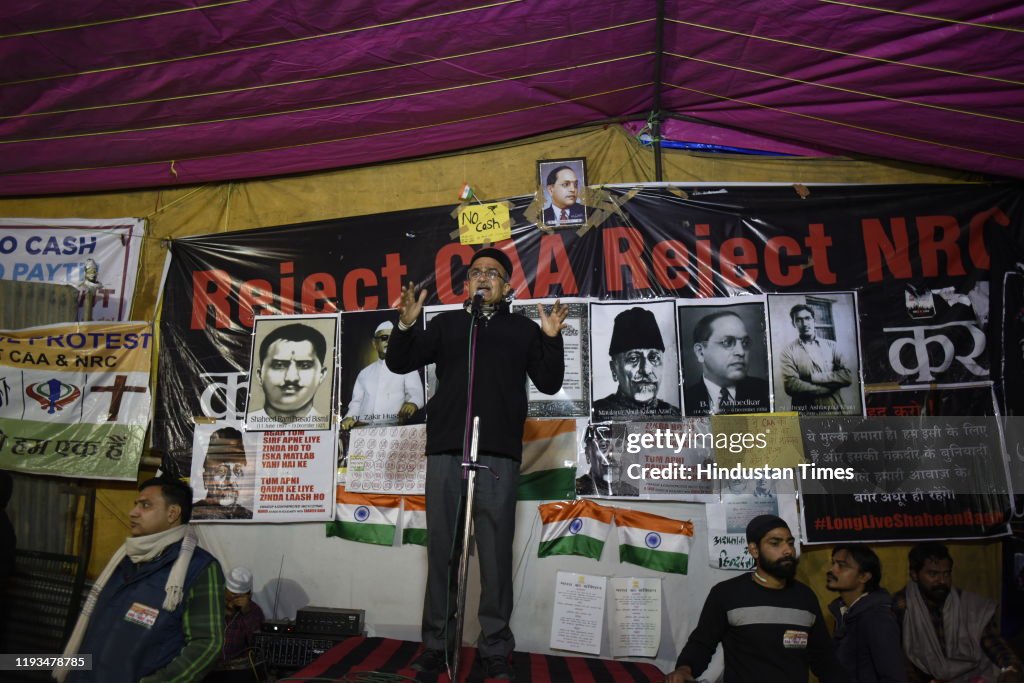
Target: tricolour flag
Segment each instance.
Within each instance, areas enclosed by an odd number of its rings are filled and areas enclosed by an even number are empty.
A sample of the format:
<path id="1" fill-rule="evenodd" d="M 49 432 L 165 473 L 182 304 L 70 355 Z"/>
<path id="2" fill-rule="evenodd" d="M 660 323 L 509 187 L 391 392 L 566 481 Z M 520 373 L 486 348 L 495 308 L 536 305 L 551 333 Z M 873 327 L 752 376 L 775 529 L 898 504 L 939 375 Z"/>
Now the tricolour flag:
<path id="1" fill-rule="evenodd" d="M 335 521 L 327 524 L 327 535 L 360 542 L 382 545 L 392 545 L 399 514 L 400 496 L 354 493 L 347 492 L 339 485 L 336 496 L 336 505 L 337 511 Z"/>
<path id="2" fill-rule="evenodd" d="M 693 522 L 677 520 L 637 511 L 616 508 L 614 512 L 616 525 L 619 533 L 619 541 L 620 561 L 639 565 L 653 570 L 670 573 L 687 574 L 689 541 L 693 534 Z"/>
<path id="3" fill-rule="evenodd" d="M 575 498 L 576 454 L 576 421 L 571 419 L 555 420 L 544 420 L 532 419 L 526 421 L 524 428 L 522 468 L 517 495 L 518 500 L 570 500 Z"/>
<path id="4" fill-rule="evenodd" d="M 599 560 L 611 525 L 614 512 L 613 508 L 600 505 L 589 500 L 578 500 L 570 502 L 555 502 L 538 506 L 542 524 L 542 529 L 538 557 L 545 557 L 553 555 L 579 555 Z"/>
<path id="5" fill-rule="evenodd" d="M 402 514 L 402 543 L 427 546 L 427 531 L 425 503 L 425 496 L 404 496 Z"/>

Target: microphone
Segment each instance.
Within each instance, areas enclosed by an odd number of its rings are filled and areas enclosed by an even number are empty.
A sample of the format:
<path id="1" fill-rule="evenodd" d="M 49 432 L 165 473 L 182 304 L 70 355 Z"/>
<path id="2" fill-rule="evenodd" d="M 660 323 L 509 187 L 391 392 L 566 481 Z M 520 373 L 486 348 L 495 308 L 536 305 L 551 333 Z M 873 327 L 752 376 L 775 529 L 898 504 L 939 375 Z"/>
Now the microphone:
<path id="1" fill-rule="evenodd" d="M 482 309 L 484 293 L 478 289 L 472 298 L 471 311 L 474 317 L 480 317 L 482 313 Z"/>

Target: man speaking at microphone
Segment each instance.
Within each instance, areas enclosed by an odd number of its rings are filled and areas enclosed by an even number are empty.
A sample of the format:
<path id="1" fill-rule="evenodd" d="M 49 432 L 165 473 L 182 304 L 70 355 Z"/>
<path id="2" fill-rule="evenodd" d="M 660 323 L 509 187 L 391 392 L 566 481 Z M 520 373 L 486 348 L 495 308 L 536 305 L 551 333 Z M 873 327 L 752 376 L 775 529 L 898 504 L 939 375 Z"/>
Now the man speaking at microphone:
<path id="1" fill-rule="evenodd" d="M 457 554 L 453 553 L 454 540 L 461 536 L 460 506 L 463 490 L 463 451 L 469 447 L 467 424 L 474 417 L 480 417 L 478 463 L 490 469 L 478 472 L 473 516 L 481 579 L 479 653 L 488 679 L 515 680 L 508 658 L 516 645 L 509 623 L 513 606 L 512 548 L 524 424 L 527 414 L 527 376 L 542 393 L 553 394 L 560 390 L 565 370 L 561 332 L 569 308 L 556 301 L 549 314 L 538 304 L 540 326 L 526 317 L 510 314 L 512 262 L 497 248 L 485 248 L 475 253 L 470 262 L 466 286 L 469 297 L 462 311 L 448 311 L 435 316 L 422 331 L 415 325 L 427 296 L 425 289 L 416 294 L 413 282 L 403 288 L 398 305 L 399 323 L 390 340 L 385 363 L 392 372 L 403 374 L 435 362 L 438 387 L 427 407 L 427 452 L 426 495 L 428 573 L 422 624 L 423 653 L 412 666 L 418 671 L 441 671 L 454 650 L 456 595 Z M 470 358 L 470 339 L 476 326 L 475 356 Z"/>

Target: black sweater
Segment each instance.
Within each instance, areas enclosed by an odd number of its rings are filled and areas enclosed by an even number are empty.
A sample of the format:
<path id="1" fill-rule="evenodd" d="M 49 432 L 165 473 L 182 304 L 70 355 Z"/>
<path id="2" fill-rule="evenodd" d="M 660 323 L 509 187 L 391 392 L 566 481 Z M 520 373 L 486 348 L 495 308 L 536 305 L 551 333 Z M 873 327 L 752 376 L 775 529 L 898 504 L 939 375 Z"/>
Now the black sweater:
<path id="1" fill-rule="evenodd" d="M 695 677 L 704 672 L 720 641 L 723 645 L 725 660 L 724 683 L 807 683 L 809 667 L 823 683 L 846 683 L 848 679 L 838 663 L 816 596 L 805 584 L 792 580 L 781 591 L 758 585 L 750 572 L 714 585 L 704 605 L 696 628 L 691 634 L 677 661 L 677 666 L 689 665 Z"/>
<path id="2" fill-rule="evenodd" d="M 478 334 L 473 415 L 480 417 L 480 441 L 479 452 L 521 460 L 523 427 L 527 414 L 527 374 L 541 393 L 554 394 L 561 388 L 564 371 L 563 345 L 561 336 L 549 337 L 543 333 L 537 323 L 525 317 L 511 314 L 505 308 L 482 322 Z M 386 358 L 386 365 L 393 372 L 400 374 L 413 371 L 430 363 L 436 363 L 437 389 L 427 406 L 427 454 L 453 453 L 461 454 L 463 450 L 468 377 L 468 355 L 472 318 L 466 311 L 446 311 L 430 320 L 424 332 L 418 326 L 404 332 L 394 327 Z"/>

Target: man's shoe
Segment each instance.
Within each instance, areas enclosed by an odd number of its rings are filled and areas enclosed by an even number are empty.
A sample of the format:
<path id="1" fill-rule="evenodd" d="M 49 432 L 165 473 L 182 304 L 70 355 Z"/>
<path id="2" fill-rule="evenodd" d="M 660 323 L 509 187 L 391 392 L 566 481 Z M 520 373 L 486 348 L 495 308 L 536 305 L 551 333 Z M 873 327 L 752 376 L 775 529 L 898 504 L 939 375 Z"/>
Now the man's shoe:
<path id="1" fill-rule="evenodd" d="M 515 674 L 507 657 L 503 656 L 492 656 L 484 659 L 483 662 L 486 679 L 506 680 L 515 681 Z"/>
<path id="2" fill-rule="evenodd" d="M 426 649 L 409 667 L 416 671 L 432 673 L 442 671 L 446 666 L 446 658 L 443 650 L 433 649 Z"/>

